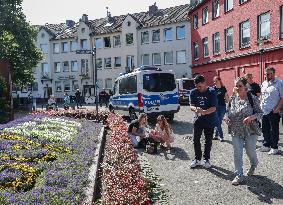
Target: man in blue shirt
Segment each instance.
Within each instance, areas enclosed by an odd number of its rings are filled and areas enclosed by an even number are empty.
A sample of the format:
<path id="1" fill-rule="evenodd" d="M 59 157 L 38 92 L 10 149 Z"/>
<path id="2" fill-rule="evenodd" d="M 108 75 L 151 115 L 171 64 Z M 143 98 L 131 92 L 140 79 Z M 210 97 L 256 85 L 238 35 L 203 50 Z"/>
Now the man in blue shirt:
<path id="1" fill-rule="evenodd" d="M 260 149 L 260 151 L 265 152 L 269 152 L 268 155 L 274 155 L 278 153 L 279 129 L 280 115 L 280 111 L 283 105 L 283 82 L 279 79 L 275 78 L 275 70 L 272 66 L 265 69 L 266 80 L 262 84 L 261 90 L 262 90 L 261 102 L 261 106 L 263 113 L 262 125 L 262 129 L 264 140 L 263 146 Z"/>
<path id="2" fill-rule="evenodd" d="M 204 161 L 203 165 L 206 169 L 211 167 L 210 161 L 210 151 L 211 151 L 214 129 L 217 124 L 217 113 L 216 115 L 217 98 L 216 91 L 212 88 L 207 86 L 204 76 L 200 75 L 195 77 L 194 81 L 196 88 L 191 91 L 190 98 L 190 109 L 195 113 L 194 130 L 194 139 L 195 161 L 194 159 L 191 165 L 191 168 L 195 168 L 197 166 L 201 165 L 202 152 L 201 147 L 200 139 L 203 131 L 205 138 Z"/>

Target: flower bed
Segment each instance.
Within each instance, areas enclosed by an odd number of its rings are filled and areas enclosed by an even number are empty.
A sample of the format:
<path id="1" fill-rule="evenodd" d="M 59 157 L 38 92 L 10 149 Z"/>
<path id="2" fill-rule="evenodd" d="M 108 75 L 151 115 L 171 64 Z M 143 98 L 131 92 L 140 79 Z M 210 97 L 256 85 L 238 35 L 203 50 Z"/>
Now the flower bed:
<path id="1" fill-rule="evenodd" d="M 58 109 L 60 110 L 47 110 L 49 111 L 43 110 L 39 110 L 33 113 L 37 115 L 42 114 L 52 116 L 63 117 L 61 116 L 69 117 L 77 119 L 83 119 L 92 120 L 98 122 L 106 122 L 106 120 L 108 116 L 108 111 L 98 111 L 98 115 L 96 112 L 96 110 L 92 109 L 78 109 L 74 110 L 70 109 L 68 110 L 62 109 Z"/>
<path id="2" fill-rule="evenodd" d="M 34 114 L 18 120 L 0 126 L 0 204 L 80 204 L 84 198 L 83 190 L 88 183 L 89 168 L 91 164 L 95 153 L 97 137 L 101 129 L 101 125 L 85 120 L 76 120 L 64 117 L 56 117 L 44 115 Z"/>
<path id="3" fill-rule="evenodd" d="M 103 169 L 102 180 L 102 204 L 149 204 L 148 194 L 145 186 L 145 182 L 142 176 L 140 167 L 137 155 L 128 137 L 127 130 L 127 126 L 121 117 L 110 113 L 108 118 L 107 123 L 111 131 L 109 138 L 106 143 L 104 161 L 102 165 Z"/>

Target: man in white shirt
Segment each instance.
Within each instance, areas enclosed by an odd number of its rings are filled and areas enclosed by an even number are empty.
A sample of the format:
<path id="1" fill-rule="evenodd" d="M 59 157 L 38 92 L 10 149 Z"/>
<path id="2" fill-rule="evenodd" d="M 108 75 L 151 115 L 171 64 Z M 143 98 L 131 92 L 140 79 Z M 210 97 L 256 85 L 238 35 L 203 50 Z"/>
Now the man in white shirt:
<path id="1" fill-rule="evenodd" d="M 262 125 L 262 129 L 264 140 L 263 145 L 260 149 L 260 151 L 266 152 L 270 155 L 274 155 L 278 153 L 279 129 L 280 115 L 280 111 L 282 107 L 283 103 L 283 82 L 279 79 L 275 78 L 275 70 L 272 66 L 265 69 L 266 80 L 262 83 L 261 90 L 262 94 L 261 99 L 261 106 L 263 113 Z"/>

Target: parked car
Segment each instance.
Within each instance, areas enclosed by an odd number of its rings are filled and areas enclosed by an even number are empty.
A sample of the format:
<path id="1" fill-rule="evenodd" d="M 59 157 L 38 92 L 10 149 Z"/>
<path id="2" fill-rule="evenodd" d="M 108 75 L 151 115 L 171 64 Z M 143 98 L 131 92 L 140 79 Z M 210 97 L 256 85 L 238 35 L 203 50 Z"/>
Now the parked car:
<path id="1" fill-rule="evenodd" d="M 143 66 L 129 73 L 121 74 L 115 81 L 113 92 L 113 97 L 112 95 L 110 99 L 109 106 L 110 111 L 118 111 L 123 113 L 129 115 L 131 120 L 136 119 L 139 113 L 146 113 L 149 118 L 153 118 L 160 114 L 165 115 L 168 119 L 172 121 L 174 117 L 174 114 L 178 112 L 180 108 L 179 100 L 178 91 L 175 80 L 175 74 L 171 71 L 163 71 L 162 69 L 155 67 Z"/>

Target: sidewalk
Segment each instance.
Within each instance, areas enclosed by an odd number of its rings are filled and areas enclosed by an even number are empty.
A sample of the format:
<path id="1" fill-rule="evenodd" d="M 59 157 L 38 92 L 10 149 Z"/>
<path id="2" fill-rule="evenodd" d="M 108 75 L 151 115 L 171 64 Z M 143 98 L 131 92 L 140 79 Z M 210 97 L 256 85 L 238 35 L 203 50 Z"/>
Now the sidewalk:
<path id="1" fill-rule="evenodd" d="M 259 166 L 256 171 L 255 176 L 247 178 L 246 182 L 242 185 L 236 187 L 230 184 L 234 177 L 233 150 L 230 136 L 228 138 L 226 126 L 224 126 L 225 134 L 225 142 L 213 141 L 211 157 L 211 161 L 214 166 L 210 169 L 206 170 L 202 168 L 194 169 L 190 169 L 190 164 L 194 157 L 193 141 L 192 136 L 192 131 L 193 125 L 191 124 L 192 114 L 187 107 L 182 107 L 180 112 L 178 113 L 172 126 L 175 136 L 175 140 L 171 152 L 161 151 L 156 155 L 145 154 L 152 166 L 156 174 L 160 176 L 163 180 L 164 188 L 169 190 L 170 200 L 169 205 L 210 205 L 219 204 L 236 205 L 283 204 L 283 154 L 282 150 L 275 156 L 270 156 L 265 153 L 258 152 Z M 247 156 L 244 153 L 244 169 L 245 173 L 249 167 Z M 283 134 L 280 135 L 281 140 L 280 149 L 282 149 Z M 282 125 L 281 127 L 281 134 L 283 132 Z M 257 145 L 260 146 L 260 141 Z"/>

